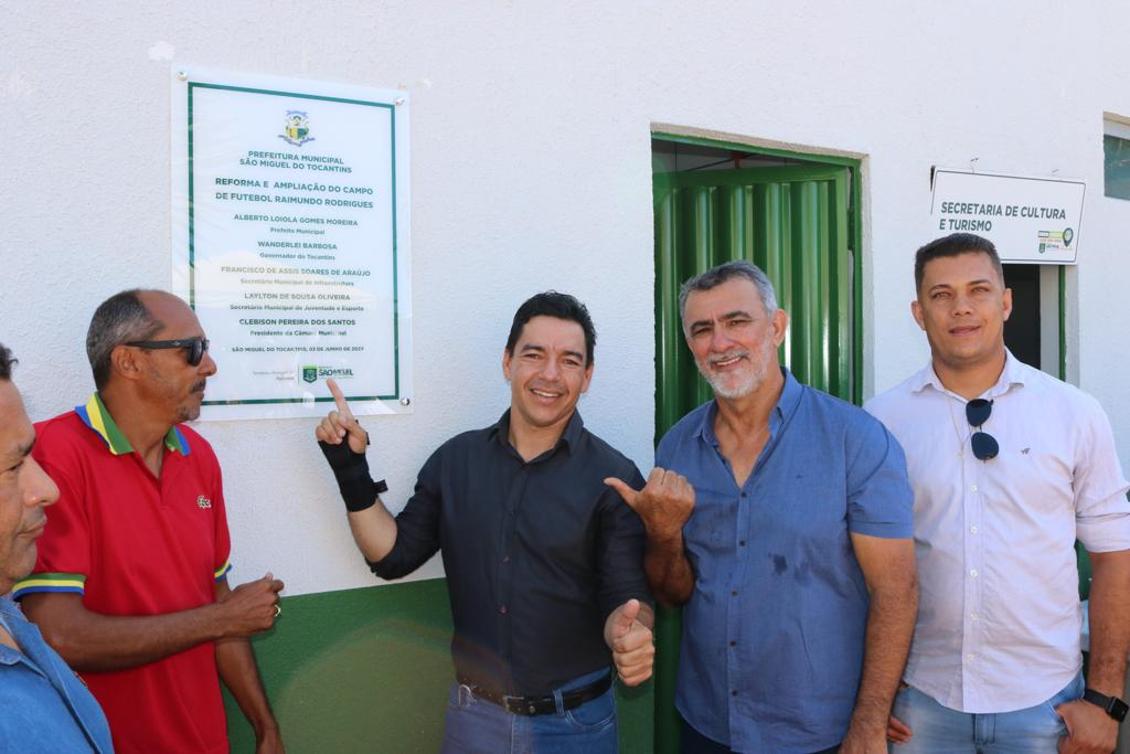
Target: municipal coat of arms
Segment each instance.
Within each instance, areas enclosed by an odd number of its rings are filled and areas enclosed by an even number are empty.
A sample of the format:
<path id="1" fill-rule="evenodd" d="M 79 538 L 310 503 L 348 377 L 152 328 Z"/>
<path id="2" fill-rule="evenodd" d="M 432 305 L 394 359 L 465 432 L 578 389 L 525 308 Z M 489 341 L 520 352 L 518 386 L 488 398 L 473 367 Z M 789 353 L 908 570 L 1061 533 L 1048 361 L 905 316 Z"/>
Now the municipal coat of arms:
<path id="1" fill-rule="evenodd" d="M 308 142 L 313 141 L 314 137 L 309 136 L 310 129 L 308 115 L 305 111 L 288 110 L 286 116 L 284 127 L 284 133 L 278 136 L 293 146 L 301 146 Z"/>

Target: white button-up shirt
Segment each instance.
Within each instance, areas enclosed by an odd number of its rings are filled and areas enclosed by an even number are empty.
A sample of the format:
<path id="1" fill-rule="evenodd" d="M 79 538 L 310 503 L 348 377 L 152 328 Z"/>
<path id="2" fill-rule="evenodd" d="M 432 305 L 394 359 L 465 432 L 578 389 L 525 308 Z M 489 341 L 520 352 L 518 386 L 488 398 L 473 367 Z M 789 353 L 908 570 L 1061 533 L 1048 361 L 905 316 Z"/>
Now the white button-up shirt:
<path id="1" fill-rule="evenodd" d="M 991 415 L 981 429 L 996 438 L 1001 450 L 996 458 L 982 462 L 973 456 L 964 398 L 945 389 L 930 365 L 896 387 L 874 398 L 864 407 L 883 422 L 904 447 L 914 494 L 915 539 L 920 589 L 920 609 L 904 680 L 949 708 L 971 713 L 1007 712 L 1042 703 L 1066 686 L 1081 668 L 1081 613 L 1074 542 L 1077 537 L 1091 553 L 1130 549 L 1130 507 L 1109 421 L 1095 398 L 1018 361 L 1009 353 L 1000 380 L 980 397 L 993 401 Z"/>

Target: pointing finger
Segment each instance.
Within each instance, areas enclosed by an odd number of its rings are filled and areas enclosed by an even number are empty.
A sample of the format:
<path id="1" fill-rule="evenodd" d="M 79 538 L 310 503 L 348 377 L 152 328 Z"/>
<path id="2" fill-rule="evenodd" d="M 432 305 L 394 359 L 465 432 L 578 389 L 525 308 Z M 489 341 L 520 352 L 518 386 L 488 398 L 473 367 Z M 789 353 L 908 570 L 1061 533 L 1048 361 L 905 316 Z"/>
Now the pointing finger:
<path id="1" fill-rule="evenodd" d="M 353 416 L 343 393 L 334 379 L 330 378 L 325 381 L 333 397 L 339 413 L 350 418 Z"/>

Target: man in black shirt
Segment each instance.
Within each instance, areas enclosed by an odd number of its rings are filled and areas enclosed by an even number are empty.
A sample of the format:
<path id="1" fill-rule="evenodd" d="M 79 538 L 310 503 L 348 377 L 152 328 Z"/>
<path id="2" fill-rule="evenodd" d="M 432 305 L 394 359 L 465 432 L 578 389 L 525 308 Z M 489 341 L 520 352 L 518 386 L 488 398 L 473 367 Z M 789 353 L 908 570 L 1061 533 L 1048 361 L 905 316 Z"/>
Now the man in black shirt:
<path id="1" fill-rule="evenodd" d="M 335 382 L 327 382 L 338 406 L 317 427 L 316 436 L 339 482 L 355 542 L 376 574 L 388 580 L 408 575 L 441 549 L 447 578 L 454 624 L 452 649 L 457 679 L 448 709 L 443 752 L 616 752 L 617 740 L 609 670 L 610 653 L 622 682 L 634 686 L 650 678 L 653 663 L 652 610 L 642 563 L 645 540 L 641 520 L 603 480 L 610 476 L 644 482 L 635 464 L 585 429 L 575 405 L 592 378 L 595 332 L 586 308 L 570 295 L 548 292 L 531 297 L 517 311 L 502 359 L 503 371 L 511 387 L 511 407 L 495 425 L 455 436 L 434 452 L 420 471 L 413 497 L 394 519 L 377 496 L 386 486 L 372 482 L 364 455 L 367 439 Z"/>

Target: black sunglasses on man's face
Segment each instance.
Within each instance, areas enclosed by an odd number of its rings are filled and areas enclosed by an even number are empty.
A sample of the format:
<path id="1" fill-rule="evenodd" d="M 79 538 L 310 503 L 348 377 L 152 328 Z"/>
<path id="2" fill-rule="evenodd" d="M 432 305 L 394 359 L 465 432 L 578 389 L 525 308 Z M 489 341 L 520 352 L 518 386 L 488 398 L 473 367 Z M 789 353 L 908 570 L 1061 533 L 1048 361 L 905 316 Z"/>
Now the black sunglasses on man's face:
<path id="1" fill-rule="evenodd" d="M 200 365 L 204 354 L 209 348 L 209 340 L 200 336 L 194 338 L 163 340 L 148 340 L 127 342 L 123 345 L 155 350 L 168 349 L 186 349 L 187 353 L 186 358 L 188 365 L 194 367 Z"/>
<path id="2" fill-rule="evenodd" d="M 966 406 L 966 417 L 970 426 L 979 429 L 970 436 L 973 455 L 979 460 L 986 461 L 996 457 L 999 453 L 999 445 L 995 438 L 980 429 L 991 416 L 993 401 L 979 398 L 968 402 Z"/>

